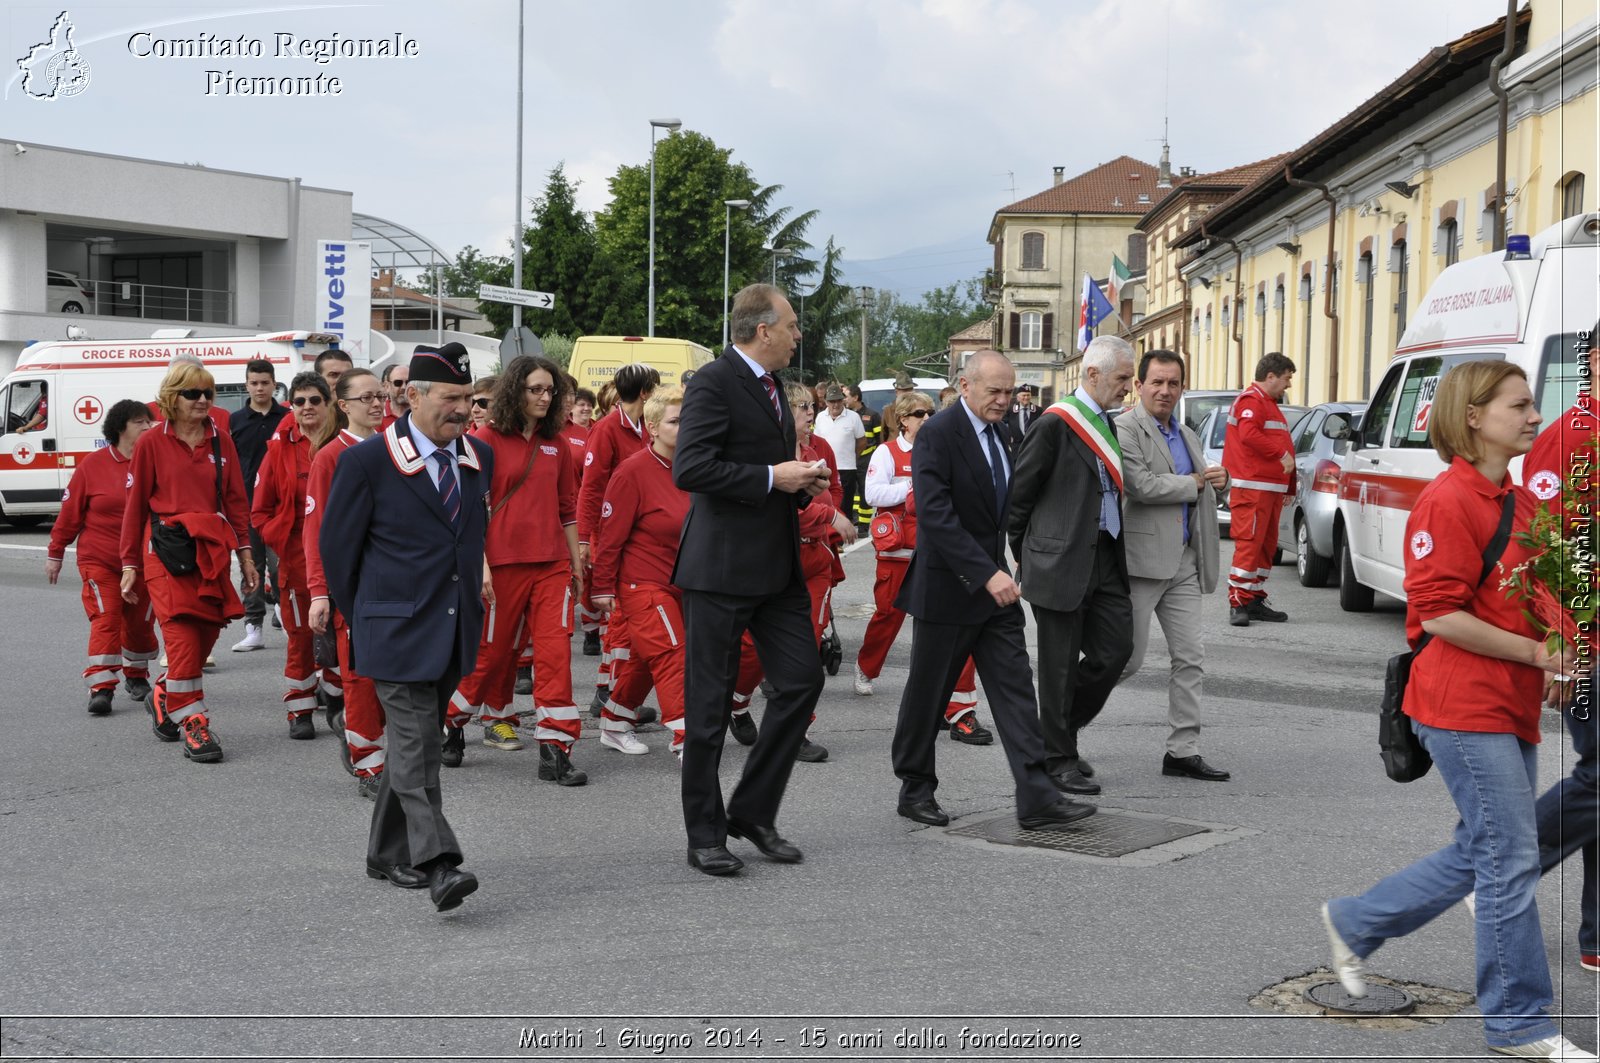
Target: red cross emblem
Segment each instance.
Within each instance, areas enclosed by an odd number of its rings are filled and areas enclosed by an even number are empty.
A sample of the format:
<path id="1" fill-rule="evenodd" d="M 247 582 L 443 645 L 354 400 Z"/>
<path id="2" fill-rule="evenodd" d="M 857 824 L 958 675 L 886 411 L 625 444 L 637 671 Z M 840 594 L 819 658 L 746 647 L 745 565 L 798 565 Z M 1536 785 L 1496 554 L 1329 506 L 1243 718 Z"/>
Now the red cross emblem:
<path id="1" fill-rule="evenodd" d="M 16 447 L 13 451 L 13 455 L 16 461 L 22 464 L 30 463 L 33 457 L 33 452 L 24 444 Z"/>
<path id="2" fill-rule="evenodd" d="M 74 409 L 75 416 L 82 423 L 87 425 L 94 423 L 101 417 L 102 407 L 96 398 L 87 395 Z"/>

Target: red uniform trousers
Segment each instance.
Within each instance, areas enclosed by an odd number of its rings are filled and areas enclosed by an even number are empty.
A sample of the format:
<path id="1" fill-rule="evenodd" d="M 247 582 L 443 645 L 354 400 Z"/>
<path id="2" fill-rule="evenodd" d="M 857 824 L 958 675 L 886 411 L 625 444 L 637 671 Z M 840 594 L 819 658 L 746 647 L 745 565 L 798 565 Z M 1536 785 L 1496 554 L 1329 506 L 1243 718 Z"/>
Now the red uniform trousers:
<path id="1" fill-rule="evenodd" d="M 289 719 L 313 712 L 317 706 L 316 694 L 320 679 L 325 693 L 338 697 L 342 689 L 337 669 L 319 669 L 315 660 L 313 631 L 309 625 L 310 595 L 303 547 L 298 533 L 291 540 L 288 548 L 279 556 L 279 614 L 287 640 L 284 674 L 288 690 L 283 697 Z"/>
<path id="2" fill-rule="evenodd" d="M 579 736 L 581 724 L 573 698 L 571 672 L 572 599 L 569 561 L 558 561 L 490 566 L 495 599 L 486 616 L 475 670 L 460 685 L 451 699 L 447 722 L 459 729 L 476 713 L 486 725 L 501 722 L 518 725 L 521 718 L 511 710 L 517 657 L 523 631 L 531 632 L 534 663 L 535 739 L 557 744 L 567 751 Z"/>
<path id="3" fill-rule="evenodd" d="M 120 572 L 116 566 L 83 560 L 80 554 L 78 566 L 82 582 L 82 600 L 90 625 L 87 666 L 84 672 L 85 682 L 92 691 L 115 690 L 119 676 L 144 679 L 148 677 L 149 663 L 159 655 L 159 646 L 153 623 L 153 607 L 142 576 L 137 576 L 134 589 L 139 601 L 128 604 L 120 596 Z"/>
<path id="4" fill-rule="evenodd" d="M 1231 488 L 1229 500 L 1231 526 L 1230 533 L 1234 541 L 1234 555 L 1228 578 L 1229 606 L 1240 607 L 1266 598 L 1265 584 L 1270 575 L 1279 537 L 1279 517 L 1288 494 L 1237 487 Z"/>
<path id="5" fill-rule="evenodd" d="M 874 588 L 875 611 L 870 619 L 857 660 L 857 668 L 870 680 L 880 675 L 888 653 L 908 614 L 894 606 L 909 567 L 909 559 L 887 558 L 879 556 Z M 977 687 L 974 662 L 969 656 L 960 674 L 945 709 L 946 723 L 952 723 L 976 711 Z"/>
<path id="6" fill-rule="evenodd" d="M 681 610 L 681 592 L 674 587 L 655 584 L 622 583 L 619 587 L 612 621 L 620 619 L 630 634 L 632 643 L 628 667 L 622 670 L 602 711 L 601 728 L 607 731 L 631 731 L 637 722 L 637 710 L 654 685 L 659 698 L 661 721 L 672 733 L 670 749 L 681 752 L 684 736 L 684 704 L 685 630 Z"/>
<path id="7" fill-rule="evenodd" d="M 385 759 L 385 715 L 371 679 L 356 672 L 351 664 L 349 629 L 339 612 L 332 613 L 345 700 L 344 717 L 345 737 L 354 774 L 360 777 L 378 776 L 383 770 Z"/>

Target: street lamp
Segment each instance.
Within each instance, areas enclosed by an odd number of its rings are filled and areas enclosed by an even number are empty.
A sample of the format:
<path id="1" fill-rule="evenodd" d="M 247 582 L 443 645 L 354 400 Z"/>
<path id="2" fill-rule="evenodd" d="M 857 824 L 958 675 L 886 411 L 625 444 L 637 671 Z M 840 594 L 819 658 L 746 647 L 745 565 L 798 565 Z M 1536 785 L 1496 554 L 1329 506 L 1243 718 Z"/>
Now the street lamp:
<path id="1" fill-rule="evenodd" d="M 872 288 L 868 286 L 861 286 L 857 289 L 860 298 L 861 322 L 860 380 L 865 382 L 867 375 L 868 309 L 873 292 Z"/>
<path id="2" fill-rule="evenodd" d="M 647 336 L 654 337 L 655 294 L 654 279 L 655 251 L 655 160 L 656 130 L 664 128 L 670 132 L 674 132 L 681 128 L 682 122 L 677 119 L 650 119 L 651 130 L 649 209 L 648 295 L 647 326 Z"/>
<path id="3" fill-rule="evenodd" d="M 729 257 L 731 221 L 731 211 L 736 208 L 743 210 L 750 206 L 750 201 L 743 199 L 725 199 L 725 245 L 724 268 L 724 294 L 722 319 L 722 341 L 724 349 L 728 346 L 729 334 Z"/>
<path id="4" fill-rule="evenodd" d="M 768 245 L 764 245 L 763 250 L 767 252 L 772 256 L 771 273 L 771 284 L 776 288 L 776 266 L 780 257 L 793 257 L 796 253 L 794 249 L 785 247 L 781 248 Z"/>

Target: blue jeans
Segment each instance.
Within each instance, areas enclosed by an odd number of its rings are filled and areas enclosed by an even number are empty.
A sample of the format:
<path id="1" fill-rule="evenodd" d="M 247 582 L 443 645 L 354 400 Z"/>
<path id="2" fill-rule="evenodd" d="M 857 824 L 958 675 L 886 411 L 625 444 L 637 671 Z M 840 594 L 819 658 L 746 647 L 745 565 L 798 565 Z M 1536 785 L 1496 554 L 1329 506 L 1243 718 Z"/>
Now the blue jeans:
<path id="1" fill-rule="evenodd" d="M 1583 871 L 1579 946 L 1582 954 L 1600 954 L 1600 839 L 1600 740 L 1600 706 L 1594 705 L 1595 682 L 1592 676 L 1586 678 L 1577 692 L 1575 705 L 1587 718 L 1575 719 L 1571 708 L 1563 712 L 1577 760 L 1570 773 L 1538 799 L 1536 811 L 1541 871 L 1547 872 L 1581 848 Z"/>
<path id="2" fill-rule="evenodd" d="M 1535 821 L 1536 747 L 1510 734 L 1453 731 L 1412 723 L 1431 756 L 1461 815 L 1451 844 L 1377 883 L 1362 895 L 1328 902 L 1333 926 L 1356 955 L 1366 958 L 1386 941 L 1413 932 L 1476 890 L 1476 994 L 1488 1045 L 1517 1045 L 1556 1035 L 1559 1029 L 1546 1013 L 1554 999 L 1535 898 L 1539 877 L 1539 854 Z"/>

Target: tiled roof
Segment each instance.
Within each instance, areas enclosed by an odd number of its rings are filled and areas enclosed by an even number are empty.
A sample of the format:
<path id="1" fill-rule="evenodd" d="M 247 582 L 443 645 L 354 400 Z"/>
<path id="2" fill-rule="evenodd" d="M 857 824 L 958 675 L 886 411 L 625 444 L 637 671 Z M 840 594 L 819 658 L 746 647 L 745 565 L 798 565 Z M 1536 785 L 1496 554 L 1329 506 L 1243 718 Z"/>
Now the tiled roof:
<path id="1" fill-rule="evenodd" d="M 1269 172 L 1280 169 L 1283 162 L 1291 153 L 1284 152 L 1262 160 L 1214 172 L 1189 175 L 1178 180 L 1174 185 L 1181 188 L 1186 185 L 1223 186 L 1242 187 L 1253 183 Z"/>
<path id="2" fill-rule="evenodd" d="M 1172 189 L 1157 189 L 1157 166 L 1123 155 L 1032 196 L 1001 208 L 996 214 L 1092 214 L 1140 216 L 1167 195 Z M 1138 199 L 1141 193 L 1147 197 L 1143 202 Z"/>
<path id="3" fill-rule="evenodd" d="M 992 316 L 973 324 L 949 337 L 951 342 L 978 340 L 990 341 L 993 337 L 994 317 Z"/>

